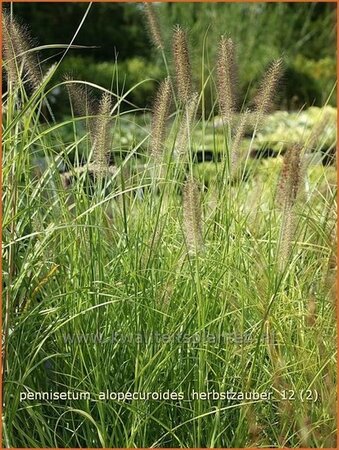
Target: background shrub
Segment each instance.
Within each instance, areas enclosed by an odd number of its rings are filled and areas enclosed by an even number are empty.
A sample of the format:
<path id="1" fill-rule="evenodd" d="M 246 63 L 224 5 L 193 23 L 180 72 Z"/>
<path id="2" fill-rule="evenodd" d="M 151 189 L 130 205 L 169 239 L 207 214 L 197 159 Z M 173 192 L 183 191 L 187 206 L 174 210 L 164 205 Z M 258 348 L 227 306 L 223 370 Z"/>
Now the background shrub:
<path id="1" fill-rule="evenodd" d="M 253 95 L 256 82 L 270 61 L 283 55 L 287 67 L 277 106 L 281 108 L 298 109 L 302 106 L 321 105 L 328 97 L 336 81 L 336 6 L 332 3 L 258 3 L 254 4 L 242 3 L 183 3 L 155 3 L 161 21 L 167 55 L 171 59 L 169 52 L 173 26 L 179 23 L 188 30 L 192 56 L 193 75 L 198 89 L 213 69 L 216 53 L 217 43 L 220 33 L 230 35 L 237 44 L 239 67 L 239 98 Z M 144 22 L 140 3 L 93 3 L 85 21 L 74 42 L 88 47 L 70 50 L 60 69 L 79 73 L 79 78 L 85 74 L 88 81 L 110 88 L 113 81 L 120 91 L 128 89 L 142 77 L 158 79 L 163 76 L 162 56 L 152 48 Z M 88 5 L 67 3 L 52 4 L 44 3 L 18 3 L 13 5 L 14 15 L 30 26 L 32 33 L 41 45 L 55 43 L 69 43 L 82 19 Z M 155 84 L 147 81 L 130 94 L 129 100 L 142 107 L 149 106 Z M 205 88 L 205 104 L 210 110 L 214 102 L 211 86 Z M 60 49 L 44 50 L 43 55 L 57 60 L 60 56 Z M 116 77 L 121 69 L 126 69 L 127 77 Z M 331 96 L 329 103 L 335 105 L 336 93 Z M 200 62 L 203 48 L 205 60 Z"/>
<path id="2" fill-rule="evenodd" d="M 165 75 L 162 67 L 141 57 L 135 57 L 118 62 L 102 61 L 97 62 L 92 57 L 74 56 L 64 59 L 58 70 L 56 80 L 62 81 L 65 74 L 69 74 L 76 80 L 88 81 L 96 84 L 106 89 L 109 89 L 122 95 L 132 88 L 141 80 L 145 80 L 134 89 L 127 95 L 126 100 L 141 108 L 150 107 L 153 99 L 153 94 L 158 80 L 159 80 Z M 70 113 L 67 90 L 58 88 L 53 92 L 52 99 L 54 104 L 53 111 L 56 116 L 60 118 Z M 93 92 L 99 96 L 99 92 Z M 56 101 L 59 97 L 62 101 Z M 125 103 L 122 108 L 126 107 Z"/>

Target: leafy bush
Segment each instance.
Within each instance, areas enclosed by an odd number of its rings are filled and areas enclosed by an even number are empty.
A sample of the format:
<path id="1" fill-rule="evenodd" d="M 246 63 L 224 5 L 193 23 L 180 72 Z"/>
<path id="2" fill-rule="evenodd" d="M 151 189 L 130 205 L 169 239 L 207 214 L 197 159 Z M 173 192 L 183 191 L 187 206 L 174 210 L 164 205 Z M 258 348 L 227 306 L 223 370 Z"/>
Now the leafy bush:
<path id="1" fill-rule="evenodd" d="M 147 46 L 148 39 L 140 20 L 140 7 L 135 4 L 126 4 L 118 2 L 106 3 L 92 3 L 85 21 L 86 26 L 80 29 L 75 42 L 91 48 L 79 48 L 75 51 L 81 56 L 91 55 L 96 61 L 104 61 L 114 57 L 116 50 L 120 59 L 126 59 L 132 56 L 137 55 L 146 58 L 149 54 Z M 71 41 L 77 27 L 84 15 L 89 5 L 85 3 L 62 2 L 51 4 L 47 2 L 23 2 L 12 6 L 17 19 L 29 25 L 32 35 L 36 36 L 39 45 L 45 45 L 51 43 L 67 43 Z"/>
<path id="2" fill-rule="evenodd" d="M 335 82 L 336 72 L 336 63 L 334 59 L 327 57 L 317 60 L 304 57 L 302 54 L 298 54 L 293 61 L 290 67 L 288 85 L 291 91 L 287 93 L 287 98 L 292 99 L 291 93 L 295 95 L 299 95 L 299 102 L 300 106 L 306 102 L 310 104 L 321 105 L 327 101 Z M 334 92 L 329 100 L 331 105 L 336 105 L 336 96 Z M 291 78 L 295 75 L 293 79 Z"/>
<path id="3" fill-rule="evenodd" d="M 161 22 L 161 28 L 166 45 L 165 52 L 169 52 L 173 26 L 180 21 L 189 31 L 189 37 L 192 44 L 192 60 L 194 67 L 204 67 L 204 73 L 198 68 L 194 75 L 198 89 L 202 82 L 210 73 L 211 64 L 215 59 L 216 43 L 220 33 L 229 34 L 239 44 L 237 50 L 241 77 L 239 87 L 241 95 L 253 93 L 253 80 L 257 80 L 268 62 L 282 55 L 288 63 L 284 86 L 280 100 L 280 107 L 298 108 L 305 103 L 309 106 L 323 104 L 335 84 L 336 13 L 335 4 L 323 3 L 259 3 L 255 4 L 241 3 L 195 3 L 156 3 Z M 80 30 L 75 43 L 93 47 L 76 50 L 78 57 L 73 56 L 63 63 L 64 67 L 98 84 L 109 88 L 115 70 L 114 58 L 114 52 L 118 54 L 119 67 L 127 69 L 125 90 L 137 82 L 137 73 L 145 78 L 162 76 L 161 55 L 149 50 L 147 32 L 140 9 L 140 4 L 98 3 L 92 5 L 85 21 L 85 31 Z M 69 42 L 86 10 L 85 4 L 52 4 L 16 3 L 13 8 L 15 13 L 28 23 L 42 45 L 54 42 Z M 149 98 L 155 85 L 147 81 L 129 96 L 129 100 L 143 106 L 150 104 Z M 210 86 L 205 89 L 205 105 L 211 110 L 214 102 Z M 199 61 L 204 47 L 205 58 L 204 65 Z M 122 76 L 119 82 L 119 89 L 125 84 Z M 53 56 L 54 50 L 49 49 L 46 54 Z M 335 106 L 335 94 L 329 103 Z M 56 26 L 62 21 L 63 27 Z M 48 21 L 50 27 L 43 26 Z"/>

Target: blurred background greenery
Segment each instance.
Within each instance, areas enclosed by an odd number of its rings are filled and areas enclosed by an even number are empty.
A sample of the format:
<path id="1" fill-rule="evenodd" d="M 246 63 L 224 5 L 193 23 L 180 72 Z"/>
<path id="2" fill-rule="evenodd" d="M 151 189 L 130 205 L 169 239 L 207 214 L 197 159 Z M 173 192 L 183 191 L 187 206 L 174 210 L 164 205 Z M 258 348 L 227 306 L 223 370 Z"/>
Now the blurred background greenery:
<path id="1" fill-rule="evenodd" d="M 173 26 L 179 23 L 189 31 L 193 71 L 197 89 L 201 88 L 202 72 L 205 76 L 213 69 L 219 35 L 224 34 L 231 36 L 237 45 L 240 98 L 251 97 L 255 85 L 270 61 L 283 55 L 286 69 L 284 79 L 277 97 L 278 109 L 297 110 L 302 107 L 322 105 L 327 101 L 335 107 L 336 96 L 333 90 L 336 79 L 336 4 L 321 3 L 156 3 L 159 15 L 170 61 L 170 42 Z M 63 73 L 69 73 L 78 78 L 109 88 L 125 92 L 143 79 L 152 79 L 142 84 L 129 95 L 128 100 L 143 108 L 151 106 L 156 82 L 166 74 L 161 57 L 150 42 L 143 15 L 141 3 L 94 3 L 74 43 L 91 47 L 83 49 L 71 49 L 58 70 L 58 76 L 61 81 Z M 70 42 L 87 8 L 89 3 L 33 3 L 12 3 L 13 13 L 22 22 L 28 25 L 32 36 L 36 37 L 39 45 Z M 68 101 L 57 101 L 54 113 L 59 116 L 69 113 Z M 42 59 L 50 61 L 60 58 L 62 50 L 42 51 Z M 212 89 L 208 85 L 205 91 L 207 107 L 212 107 L 214 101 Z M 201 59 L 204 48 L 205 62 L 203 71 Z M 54 94 L 61 97 L 66 94 L 56 90 Z"/>

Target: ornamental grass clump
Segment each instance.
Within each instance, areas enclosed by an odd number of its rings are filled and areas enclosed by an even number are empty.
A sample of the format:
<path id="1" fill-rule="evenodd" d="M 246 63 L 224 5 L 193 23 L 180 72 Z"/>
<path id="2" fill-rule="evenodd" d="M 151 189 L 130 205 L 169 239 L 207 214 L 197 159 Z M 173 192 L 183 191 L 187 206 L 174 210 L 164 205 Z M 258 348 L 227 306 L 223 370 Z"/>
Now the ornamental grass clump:
<path id="1" fill-rule="evenodd" d="M 87 172 L 93 175 L 94 179 L 101 179 L 110 174 L 112 175 L 116 173 L 116 167 L 111 164 L 111 141 L 112 119 L 111 115 L 112 103 L 111 95 L 107 93 L 103 93 L 97 105 L 92 93 L 85 84 L 73 82 L 71 78 L 66 75 L 67 89 L 72 105 L 72 107 L 77 116 L 86 119 L 86 126 L 89 140 L 92 150 L 92 157 L 90 162 L 83 166 L 73 167 L 71 171 L 68 171 L 61 174 L 61 180 L 64 188 L 68 188 L 72 183 L 73 176 Z"/>
<path id="2" fill-rule="evenodd" d="M 202 37 L 201 60 L 192 72 L 201 82 L 197 92 L 189 85 L 182 97 L 173 94 L 173 76 L 159 83 L 152 114 L 134 102 L 132 93 L 149 81 L 142 75 L 125 88 L 119 82 L 130 77 L 114 65 L 113 79 L 102 88 L 92 80 L 60 79 L 63 61 L 73 49 L 62 44 L 57 74 L 48 73 L 36 92 L 29 83 L 24 58 L 14 64 L 17 84 L 5 83 L 3 98 L 3 255 L 4 327 L 3 352 L 4 448 L 178 448 L 225 448 L 322 446 L 335 448 L 335 402 L 331 401 L 335 380 L 335 279 L 337 268 L 334 254 L 336 211 L 335 167 L 319 164 L 325 144 L 314 126 L 314 137 L 300 145 L 291 145 L 284 157 L 264 158 L 272 140 L 264 141 L 266 128 L 258 139 L 251 118 L 269 102 L 265 100 L 253 113 L 237 105 L 232 70 L 233 41 L 223 37 L 218 83 L 216 61 L 211 59 L 209 35 L 197 27 Z M 258 399 L 257 393 L 273 390 L 273 402 L 243 403 L 244 397 Z M 87 394 L 64 402 L 53 394 L 61 391 Z M 71 106 L 63 117 L 61 90 L 68 88 Z M 301 155 L 313 158 L 304 181 Z M 151 403 L 129 397 L 140 392 L 153 398 Z M 157 61 L 166 58 L 168 41 L 163 41 L 166 51 L 157 50 Z M 51 43 L 38 49 L 48 54 L 59 46 Z M 272 148 L 273 152 L 285 151 L 286 139 Z M 10 47 L 6 47 L 7 67 L 11 70 Z M 45 394 L 32 403 L 31 392 Z M 312 402 L 303 395 L 311 386 Z M 60 187 L 60 175 L 67 183 L 67 190 Z M 303 202 L 303 185 L 310 195 Z M 278 188 L 276 177 L 283 163 Z M 222 121 L 215 117 L 224 108 Z M 219 110 L 220 96 L 227 94 Z M 155 11 L 162 11 L 162 5 L 154 5 Z M 302 138 L 307 137 L 307 122 Z M 289 400 L 292 387 L 295 399 Z M 335 147 L 331 135 L 328 144 Z M 127 401 L 118 401 L 121 393 Z"/>

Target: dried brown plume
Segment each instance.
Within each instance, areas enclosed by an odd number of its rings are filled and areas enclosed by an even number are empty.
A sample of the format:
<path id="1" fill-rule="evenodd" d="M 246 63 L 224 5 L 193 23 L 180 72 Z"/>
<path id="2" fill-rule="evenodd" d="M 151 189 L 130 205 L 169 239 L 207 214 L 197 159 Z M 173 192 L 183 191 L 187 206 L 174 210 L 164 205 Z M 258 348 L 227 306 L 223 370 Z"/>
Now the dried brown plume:
<path id="1" fill-rule="evenodd" d="M 236 108 L 237 71 L 235 56 L 235 48 L 233 40 L 222 35 L 219 42 L 217 61 L 217 84 L 219 103 L 219 111 L 224 123 L 230 123 Z"/>
<path id="2" fill-rule="evenodd" d="M 187 36 L 186 32 L 178 25 L 177 25 L 174 30 L 173 34 L 172 47 L 175 70 L 176 74 L 177 90 L 179 100 L 184 103 L 188 101 L 191 95 L 192 89 L 192 82 L 191 67 L 188 47 Z"/>

